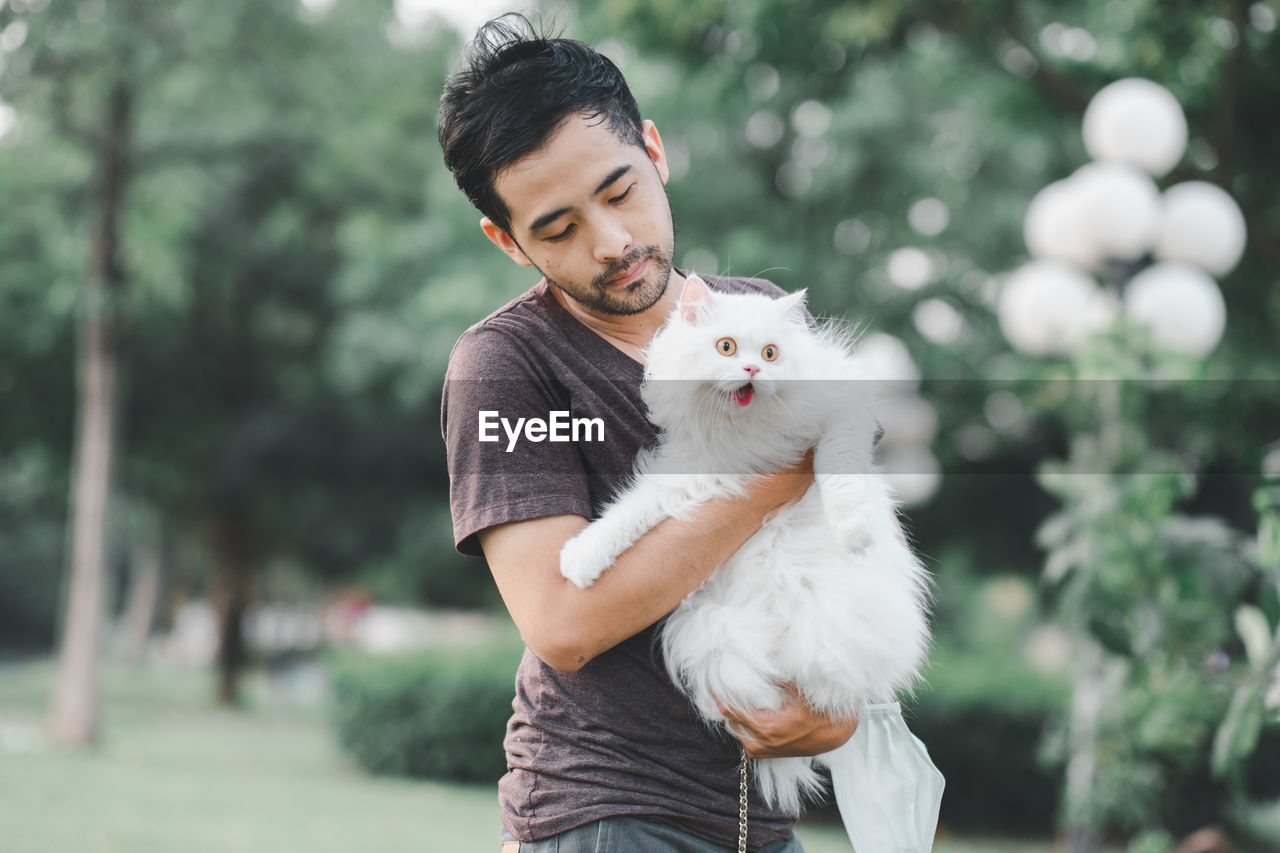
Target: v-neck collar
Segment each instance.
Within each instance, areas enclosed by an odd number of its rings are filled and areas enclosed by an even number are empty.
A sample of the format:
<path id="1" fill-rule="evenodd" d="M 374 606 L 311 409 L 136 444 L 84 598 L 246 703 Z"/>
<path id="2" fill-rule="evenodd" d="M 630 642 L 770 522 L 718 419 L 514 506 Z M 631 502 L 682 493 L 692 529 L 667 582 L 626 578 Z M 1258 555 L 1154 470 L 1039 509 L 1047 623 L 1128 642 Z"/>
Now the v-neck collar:
<path id="1" fill-rule="evenodd" d="M 537 298 L 543 301 L 548 307 L 549 312 L 580 346 L 583 352 L 601 359 L 601 363 L 616 365 L 623 371 L 643 375 L 644 364 L 606 337 L 584 323 L 564 306 L 550 291 L 551 284 L 543 277 L 536 287 Z"/>

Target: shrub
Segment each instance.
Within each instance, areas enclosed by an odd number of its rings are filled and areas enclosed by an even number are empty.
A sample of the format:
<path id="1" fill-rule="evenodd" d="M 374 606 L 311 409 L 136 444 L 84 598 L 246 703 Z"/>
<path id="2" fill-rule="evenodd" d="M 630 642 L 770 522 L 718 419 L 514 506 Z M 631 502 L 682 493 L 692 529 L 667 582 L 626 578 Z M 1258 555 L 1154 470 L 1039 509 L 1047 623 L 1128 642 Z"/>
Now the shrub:
<path id="1" fill-rule="evenodd" d="M 520 652 L 510 641 L 483 647 L 435 650 L 426 653 L 390 658 L 344 656 L 332 660 L 337 735 L 340 743 L 368 772 L 384 775 L 402 775 L 467 782 L 493 783 L 506 771 L 502 742 L 514 695 L 514 676 Z"/>
<path id="2" fill-rule="evenodd" d="M 937 652 L 927 676 L 928 684 L 914 701 L 904 703 L 904 713 L 913 732 L 922 740 L 947 781 L 939 822 L 952 831 L 988 835 L 1048 836 L 1057 829 L 1065 770 L 1062 755 L 1071 685 L 1034 672 L 1006 656 L 961 650 Z M 1179 838 L 1196 829 L 1230 820 L 1232 808 L 1228 791 L 1210 777 L 1208 743 L 1188 743 L 1192 754 L 1180 763 L 1153 764 L 1164 780 L 1156 808 L 1164 828 Z M 1251 790 L 1264 797 L 1280 796 L 1280 727 L 1264 728 L 1255 754 L 1246 766 Z M 1156 701 L 1177 702 L 1175 696 L 1165 695 Z"/>
<path id="3" fill-rule="evenodd" d="M 907 710 L 909 726 L 926 745 L 933 760 L 947 779 L 939 821 L 954 831 L 1010 835 L 1049 835 L 1055 827 L 1063 768 L 1047 766 L 1042 758 L 1044 737 L 1058 710 L 1048 694 L 1040 708 L 1026 702 L 1006 703 L 998 693 L 949 695 L 940 687 L 938 692 L 922 696 L 918 707 Z"/>

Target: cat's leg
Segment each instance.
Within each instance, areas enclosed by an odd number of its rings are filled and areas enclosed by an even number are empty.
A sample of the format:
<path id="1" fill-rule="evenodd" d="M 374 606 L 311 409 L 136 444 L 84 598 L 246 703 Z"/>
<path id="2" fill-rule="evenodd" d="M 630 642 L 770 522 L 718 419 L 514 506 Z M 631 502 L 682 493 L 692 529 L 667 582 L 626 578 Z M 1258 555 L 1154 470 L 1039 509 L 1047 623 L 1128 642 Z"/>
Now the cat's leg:
<path id="1" fill-rule="evenodd" d="M 715 496 L 742 491 L 740 485 L 726 483 L 725 479 L 683 475 L 652 474 L 643 476 L 608 508 L 603 515 L 566 542 L 561 552 L 561 574 L 583 589 L 592 585 L 607 568 L 642 536 L 666 517 L 685 517 L 698 505 Z"/>
<path id="2" fill-rule="evenodd" d="M 815 448 L 814 463 L 817 484 L 821 495 L 824 512 L 831 530 L 841 547 L 853 553 L 864 551 L 871 543 L 874 524 L 873 490 L 869 487 L 872 474 L 875 420 L 868 414 L 838 421 L 823 434 Z"/>
<path id="3" fill-rule="evenodd" d="M 584 589 L 592 585 L 615 560 L 667 514 L 663 509 L 663 488 L 654 478 L 646 477 L 639 480 L 616 500 L 602 515 L 565 543 L 561 551 L 560 567 L 562 575 L 579 587 Z"/>

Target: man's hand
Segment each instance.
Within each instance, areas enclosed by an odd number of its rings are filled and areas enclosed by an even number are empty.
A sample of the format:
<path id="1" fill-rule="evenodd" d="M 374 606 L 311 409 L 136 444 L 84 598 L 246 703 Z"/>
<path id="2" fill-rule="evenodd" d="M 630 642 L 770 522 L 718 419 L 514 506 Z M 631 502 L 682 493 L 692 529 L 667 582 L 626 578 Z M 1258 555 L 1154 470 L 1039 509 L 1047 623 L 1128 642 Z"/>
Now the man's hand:
<path id="1" fill-rule="evenodd" d="M 751 487 L 773 504 L 772 514 L 801 499 L 815 481 L 814 466 L 814 451 L 810 448 L 799 460 L 790 467 L 770 474 L 755 478 Z"/>
<path id="2" fill-rule="evenodd" d="M 831 751 L 847 742 L 859 723 L 856 717 L 834 720 L 810 708 L 799 695 L 794 685 L 784 684 L 785 698 L 779 709 L 753 711 L 748 714 L 734 710 L 718 703 L 721 712 L 728 720 L 732 729 L 739 738 L 748 756 L 752 758 L 773 758 L 816 755 Z"/>

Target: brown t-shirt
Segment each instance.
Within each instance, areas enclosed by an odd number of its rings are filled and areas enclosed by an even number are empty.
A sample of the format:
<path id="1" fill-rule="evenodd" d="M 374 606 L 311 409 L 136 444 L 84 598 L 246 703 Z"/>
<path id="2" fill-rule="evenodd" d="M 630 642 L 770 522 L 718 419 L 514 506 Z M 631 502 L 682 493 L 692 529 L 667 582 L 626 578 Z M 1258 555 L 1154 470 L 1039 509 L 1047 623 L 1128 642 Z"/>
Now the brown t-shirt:
<path id="1" fill-rule="evenodd" d="M 448 452 L 455 543 L 462 553 L 480 555 L 476 533 L 495 524 L 566 514 L 594 518 L 629 478 L 636 453 L 658 438 L 639 396 L 643 367 L 574 318 L 554 299 L 545 280 L 467 331 L 454 347 L 446 378 L 441 420 Z M 498 785 L 504 828 L 519 841 L 539 840 L 607 816 L 634 816 L 666 822 L 713 843 L 734 847 L 738 831 L 738 742 L 704 723 L 667 675 L 652 625 L 572 673 L 557 672 L 526 649 L 516 675 L 516 694 L 504 744 L 509 770 Z M 790 836 L 793 818 L 766 807 L 753 789 L 749 837 L 752 849 Z M 783 293 L 766 281 L 702 276 L 715 291 Z M 518 418 L 536 418 L 549 424 L 540 442 L 520 429 L 514 442 L 502 420 L 514 431 Z M 576 441 L 550 440 L 551 436 L 573 438 L 573 420 L 597 418 L 604 429 L 580 423 Z"/>

